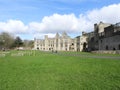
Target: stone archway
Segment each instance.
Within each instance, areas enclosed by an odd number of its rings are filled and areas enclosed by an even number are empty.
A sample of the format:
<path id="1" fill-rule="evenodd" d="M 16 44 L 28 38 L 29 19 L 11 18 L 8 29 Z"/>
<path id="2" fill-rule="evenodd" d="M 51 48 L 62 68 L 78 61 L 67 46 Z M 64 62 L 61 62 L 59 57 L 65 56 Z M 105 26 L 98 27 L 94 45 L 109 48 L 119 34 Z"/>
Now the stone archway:
<path id="1" fill-rule="evenodd" d="M 87 43 L 85 41 L 83 44 L 83 51 L 87 51 Z"/>

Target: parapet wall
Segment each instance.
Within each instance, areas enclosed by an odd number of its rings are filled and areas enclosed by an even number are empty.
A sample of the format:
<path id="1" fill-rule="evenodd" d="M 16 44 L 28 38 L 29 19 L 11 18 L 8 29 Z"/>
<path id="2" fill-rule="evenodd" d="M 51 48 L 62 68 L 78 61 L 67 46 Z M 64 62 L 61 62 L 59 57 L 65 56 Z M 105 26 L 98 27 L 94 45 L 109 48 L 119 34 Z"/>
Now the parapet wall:
<path id="1" fill-rule="evenodd" d="M 92 53 L 99 53 L 104 54 L 102 53 L 109 54 L 120 54 L 120 50 L 114 50 L 116 51 L 110 50 L 101 50 L 97 51 L 92 51 Z"/>

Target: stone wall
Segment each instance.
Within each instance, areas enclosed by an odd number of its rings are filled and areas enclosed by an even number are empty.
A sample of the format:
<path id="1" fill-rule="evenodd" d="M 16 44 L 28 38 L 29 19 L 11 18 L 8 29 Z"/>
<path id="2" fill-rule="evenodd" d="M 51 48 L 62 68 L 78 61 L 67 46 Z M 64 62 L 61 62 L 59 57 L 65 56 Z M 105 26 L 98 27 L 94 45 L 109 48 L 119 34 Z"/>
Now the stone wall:
<path id="1" fill-rule="evenodd" d="M 117 36 L 107 37 L 109 38 L 104 38 L 100 40 L 99 41 L 99 50 L 120 50 L 120 35 L 115 35 Z"/>
<path id="2" fill-rule="evenodd" d="M 51 38 L 50 38 L 46 35 L 45 34 L 45 38 L 41 40 L 42 39 L 35 39 L 34 42 L 34 48 L 35 50 L 50 51 L 54 51 L 52 50 L 57 51 L 78 51 L 76 50 L 80 48 L 77 48 L 77 44 L 79 41 L 78 40 L 80 39 L 75 38 L 73 39 L 67 35 L 68 34 L 64 32 L 60 37 L 58 33 L 57 33 L 55 37 Z"/>
<path id="3" fill-rule="evenodd" d="M 120 23 L 118 24 L 110 24 L 101 22 L 98 24 L 94 24 L 94 31 L 89 33 L 82 32 L 82 35 L 75 38 L 72 38 L 67 35 L 67 33 L 63 32 L 62 35 L 59 35 L 58 32 L 54 38 L 49 38 L 46 34 L 45 37 L 43 40 L 39 39 L 35 39 L 34 42 L 34 47 L 37 51 L 38 49 L 40 50 L 44 50 L 48 51 L 49 50 L 66 51 L 90 51 L 109 50 L 113 50 L 112 54 L 113 53 L 115 53 L 115 50 L 120 50 Z"/>

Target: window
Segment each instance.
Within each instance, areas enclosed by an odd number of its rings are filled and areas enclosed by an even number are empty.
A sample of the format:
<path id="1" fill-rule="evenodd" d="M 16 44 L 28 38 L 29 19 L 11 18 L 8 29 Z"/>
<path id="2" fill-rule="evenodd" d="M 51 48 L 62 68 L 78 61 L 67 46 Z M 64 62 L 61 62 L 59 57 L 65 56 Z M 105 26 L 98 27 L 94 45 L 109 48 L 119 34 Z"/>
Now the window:
<path id="1" fill-rule="evenodd" d="M 91 41 L 94 41 L 94 37 L 93 38 L 92 36 Z"/>
<path id="2" fill-rule="evenodd" d="M 120 45 L 119 43 L 118 50 L 120 50 Z"/>
<path id="3" fill-rule="evenodd" d="M 98 43 L 98 40 L 95 42 Z"/>
<path id="4" fill-rule="evenodd" d="M 39 50 L 39 47 L 37 47 L 37 50 Z"/>
<path id="5" fill-rule="evenodd" d="M 113 50 L 116 50 L 114 47 Z"/>
<path id="6" fill-rule="evenodd" d="M 67 47 L 66 50 L 67 52 Z"/>
<path id="7" fill-rule="evenodd" d="M 106 50 L 108 50 L 108 46 L 106 46 Z"/>

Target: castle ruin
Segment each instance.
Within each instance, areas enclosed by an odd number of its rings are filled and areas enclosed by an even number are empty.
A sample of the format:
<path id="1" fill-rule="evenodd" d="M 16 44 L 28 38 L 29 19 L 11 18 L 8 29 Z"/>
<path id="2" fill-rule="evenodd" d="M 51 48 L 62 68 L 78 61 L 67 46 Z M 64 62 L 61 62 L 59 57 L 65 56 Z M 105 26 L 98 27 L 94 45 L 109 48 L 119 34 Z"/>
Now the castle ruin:
<path id="1" fill-rule="evenodd" d="M 120 23 L 112 24 L 100 22 L 99 24 L 94 24 L 94 31 L 89 33 L 82 32 L 82 35 L 80 36 L 74 37 L 76 38 L 70 38 L 72 37 L 68 36 L 66 32 L 63 32 L 61 36 L 57 33 L 55 37 L 53 38 L 49 38 L 46 34 L 44 39 L 34 39 L 34 49 L 44 51 L 53 51 L 51 50 L 60 51 L 91 51 L 108 50 L 120 50 Z"/>

